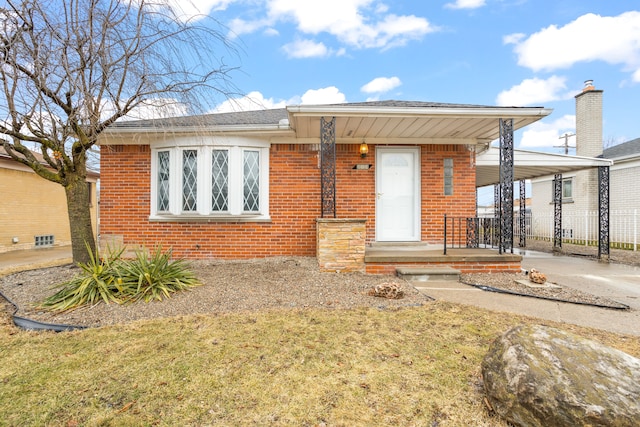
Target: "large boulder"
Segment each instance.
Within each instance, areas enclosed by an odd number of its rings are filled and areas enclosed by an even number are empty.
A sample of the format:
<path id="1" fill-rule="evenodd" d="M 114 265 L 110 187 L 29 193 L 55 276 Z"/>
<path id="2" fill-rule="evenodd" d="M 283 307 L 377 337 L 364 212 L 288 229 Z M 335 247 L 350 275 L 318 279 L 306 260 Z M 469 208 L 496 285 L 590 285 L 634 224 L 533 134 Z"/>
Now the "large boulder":
<path id="1" fill-rule="evenodd" d="M 620 351 L 554 328 L 535 326 L 516 326 L 494 341 L 482 363 L 482 373 L 487 399 L 498 415 L 515 425 L 532 427 L 537 426 L 640 426 L 640 360 Z"/>

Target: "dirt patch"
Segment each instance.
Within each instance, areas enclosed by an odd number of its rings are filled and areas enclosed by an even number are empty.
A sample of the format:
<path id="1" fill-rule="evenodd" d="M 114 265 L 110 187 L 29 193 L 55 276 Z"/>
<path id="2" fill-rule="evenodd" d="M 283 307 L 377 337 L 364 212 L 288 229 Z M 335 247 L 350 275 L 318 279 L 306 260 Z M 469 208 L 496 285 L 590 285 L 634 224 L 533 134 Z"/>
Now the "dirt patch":
<path id="1" fill-rule="evenodd" d="M 291 257 L 241 261 L 196 261 L 191 263 L 192 269 L 203 284 L 189 291 L 177 293 L 165 301 L 122 305 L 102 303 L 68 312 L 57 314 L 37 309 L 35 305 L 54 292 L 52 286 L 61 283 L 79 273 L 79 269 L 69 266 L 48 268 L 18 273 L 0 278 L 0 291 L 20 308 L 18 315 L 43 322 L 90 326 L 101 326 L 129 322 L 135 320 L 191 314 L 211 314 L 236 311 L 250 311 L 274 308 L 300 308 L 321 307 L 329 309 L 363 307 L 374 307 L 385 309 L 422 305 L 431 300 L 406 282 L 387 276 L 375 276 L 356 273 L 341 274 L 320 272 L 315 258 Z M 377 285 L 391 280 L 399 285 L 404 297 L 400 299 L 388 299 L 368 295 L 369 291 Z"/>
<path id="2" fill-rule="evenodd" d="M 590 305 L 614 309 L 628 309 L 628 306 L 615 301 L 588 293 L 569 287 L 562 286 L 554 283 L 547 286 L 530 286 L 529 283 L 533 284 L 529 279 L 525 272 L 516 274 L 505 273 L 483 274 L 477 274 L 461 275 L 462 282 L 490 292 L 502 292 L 516 295 L 525 296 L 577 304 Z"/>
<path id="3" fill-rule="evenodd" d="M 189 291 L 177 293 L 165 301 L 122 305 L 102 303 L 68 312 L 57 314 L 35 308 L 43 299 L 55 292 L 53 287 L 79 274 L 79 269 L 69 265 L 22 272 L 0 277 L 0 291 L 19 307 L 18 315 L 42 322 L 96 327 L 130 322 L 136 320 L 192 314 L 211 314 L 242 311 L 251 311 L 278 308 L 311 308 L 344 309 L 359 307 L 375 307 L 381 309 L 394 309 L 402 307 L 423 305 L 431 300 L 428 296 L 419 292 L 409 283 L 395 277 L 367 275 L 356 273 L 329 273 L 319 271 L 316 258 L 298 257 L 282 257 L 241 261 L 195 261 L 191 263 L 192 269 L 203 284 Z M 516 282 L 527 278 L 524 274 L 473 274 L 460 277 L 464 283 L 500 289 L 514 293 L 577 303 L 619 307 L 618 303 L 567 287 L 553 288 L 531 288 Z M 399 299 L 382 298 L 371 295 L 371 290 L 384 283 L 396 283 L 403 297 Z"/>

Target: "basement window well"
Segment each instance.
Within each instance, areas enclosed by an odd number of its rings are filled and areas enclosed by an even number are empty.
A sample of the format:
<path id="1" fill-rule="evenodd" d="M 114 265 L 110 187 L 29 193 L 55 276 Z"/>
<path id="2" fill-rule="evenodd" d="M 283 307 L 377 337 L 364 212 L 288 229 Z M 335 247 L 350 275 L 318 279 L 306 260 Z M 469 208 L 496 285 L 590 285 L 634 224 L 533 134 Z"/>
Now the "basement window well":
<path id="1" fill-rule="evenodd" d="M 54 245 L 54 235 L 42 235 L 40 236 L 35 236 L 35 246 L 38 247 L 49 247 Z"/>

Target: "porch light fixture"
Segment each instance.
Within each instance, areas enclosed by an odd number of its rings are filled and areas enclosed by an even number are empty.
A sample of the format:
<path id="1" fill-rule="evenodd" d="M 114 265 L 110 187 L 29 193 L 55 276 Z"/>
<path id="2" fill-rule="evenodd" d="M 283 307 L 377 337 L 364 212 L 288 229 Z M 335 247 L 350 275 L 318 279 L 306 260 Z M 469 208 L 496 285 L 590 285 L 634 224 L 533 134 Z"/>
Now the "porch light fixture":
<path id="1" fill-rule="evenodd" d="M 359 150 L 361 157 L 364 158 L 366 157 L 369 151 L 367 143 L 363 141 L 360 145 Z"/>

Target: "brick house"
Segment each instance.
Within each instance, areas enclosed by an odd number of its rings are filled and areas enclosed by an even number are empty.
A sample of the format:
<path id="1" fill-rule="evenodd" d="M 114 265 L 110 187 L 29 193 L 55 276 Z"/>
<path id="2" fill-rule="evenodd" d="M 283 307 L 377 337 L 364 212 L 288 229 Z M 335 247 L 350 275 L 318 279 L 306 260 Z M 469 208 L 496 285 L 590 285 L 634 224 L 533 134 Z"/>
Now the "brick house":
<path id="1" fill-rule="evenodd" d="M 67 203 L 64 188 L 60 185 L 40 177 L 30 168 L 10 158 L 2 146 L 0 146 L 0 192 L 2 199 L 0 206 L 0 252 L 7 252 L 17 250 L 26 250 L 58 246 L 70 246 L 71 242 Z M 97 200 L 96 187 L 99 176 L 97 173 L 89 173 L 87 180 L 90 187 L 92 204 L 91 209 L 92 221 L 94 225 L 94 232 L 97 236 Z M 37 153 L 33 153 L 38 158 L 43 158 Z M 44 158 L 41 163 L 46 165 Z"/>
<path id="2" fill-rule="evenodd" d="M 476 217 L 476 152 L 484 150 L 499 136 L 499 119 L 512 119 L 514 131 L 547 116 L 551 111 L 543 108 L 500 107 L 401 101 L 370 102 L 312 106 L 303 105 L 277 109 L 150 120 L 120 122 L 109 128 L 101 138 L 101 246 L 148 247 L 158 245 L 171 247 L 175 256 L 190 259 L 233 259 L 280 256 L 316 256 L 328 270 L 365 270 L 365 252 L 380 245 L 414 245 L 425 249 L 439 247 L 443 243 L 444 217 Z M 390 271 L 370 259 L 366 264 L 367 272 Z M 454 265 L 453 259 L 440 259 L 433 262 Z M 512 257 L 509 269 L 519 268 Z"/>

